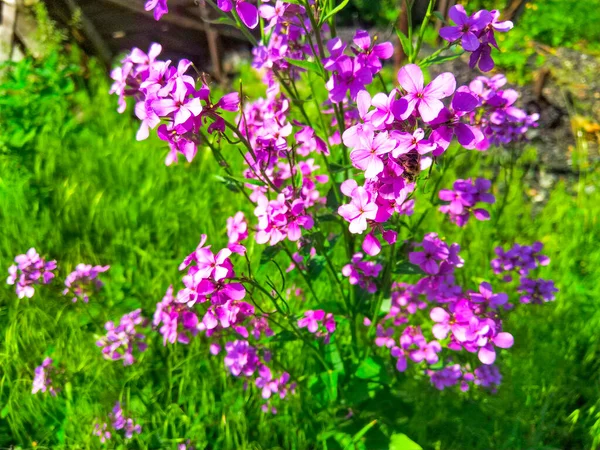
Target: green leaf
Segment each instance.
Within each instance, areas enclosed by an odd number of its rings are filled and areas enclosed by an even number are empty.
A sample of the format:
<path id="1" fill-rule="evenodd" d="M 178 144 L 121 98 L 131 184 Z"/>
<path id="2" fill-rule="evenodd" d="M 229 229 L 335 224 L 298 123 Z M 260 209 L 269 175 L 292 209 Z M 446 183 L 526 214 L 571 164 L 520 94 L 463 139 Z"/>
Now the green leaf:
<path id="1" fill-rule="evenodd" d="M 338 186 L 332 186 L 329 190 L 326 196 L 326 206 L 331 210 L 337 211 L 338 207 L 340 206 L 335 194 L 335 189 L 338 189 Z"/>
<path id="2" fill-rule="evenodd" d="M 351 165 L 342 165 L 334 163 L 332 163 L 331 162 L 330 167 L 333 173 L 337 173 L 342 172 L 348 169 L 353 169 L 353 166 Z"/>
<path id="3" fill-rule="evenodd" d="M 326 22 L 330 17 L 336 14 L 342 10 L 349 2 L 349 0 L 343 0 L 340 4 L 320 19 L 320 24 L 322 24 Z"/>
<path id="4" fill-rule="evenodd" d="M 377 422 L 377 420 L 373 420 L 362 428 L 362 429 L 353 436 L 352 441 L 353 443 L 357 443 Z"/>
<path id="5" fill-rule="evenodd" d="M 409 39 L 407 35 L 404 34 L 401 30 L 397 29 L 396 32 L 400 41 L 402 47 L 407 57 L 409 57 L 412 55 L 413 49 L 412 43 Z"/>
<path id="6" fill-rule="evenodd" d="M 381 365 L 376 362 L 373 358 L 369 357 L 360 364 L 355 374 L 357 378 L 364 379 L 370 379 L 378 377 L 382 369 Z"/>
<path id="7" fill-rule="evenodd" d="M 345 368 L 337 345 L 334 344 L 335 335 L 332 339 L 332 342 L 325 347 L 325 360 L 332 365 L 335 371 L 345 375 Z"/>
<path id="8" fill-rule="evenodd" d="M 308 261 L 308 273 L 309 277 L 313 280 L 319 277 L 325 267 L 326 262 L 325 257 L 320 255 L 317 255 Z"/>
<path id="9" fill-rule="evenodd" d="M 321 76 L 324 76 L 320 65 L 313 61 L 299 60 L 289 58 L 285 58 L 287 62 L 295 66 L 311 72 L 315 72 Z"/>
<path id="10" fill-rule="evenodd" d="M 225 183 L 232 182 L 236 184 L 241 183 L 245 184 L 249 184 L 259 186 L 266 186 L 265 182 L 255 179 L 250 179 L 234 177 L 229 175 L 224 175 L 222 176 L 218 175 L 213 176 L 218 180 Z"/>
<path id="11" fill-rule="evenodd" d="M 431 59 L 427 59 L 427 58 L 420 63 L 419 64 L 420 67 L 427 67 L 431 65 L 438 64 L 456 59 L 461 56 L 464 52 L 459 52 L 461 53 L 456 53 L 448 55 L 441 55 Z"/>
<path id="12" fill-rule="evenodd" d="M 4 419 L 5 418 L 6 418 L 9 412 L 10 408 L 9 409 L 9 404 L 6 404 L 2 409 L 0 412 L 0 418 Z"/>
<path id="13" fill-rule="evenodd" d="M 390 441 L 389 450 L 422 450 L 422 447 L 416 443 L 403 433 L 397 433 L 392 435 Z"/>
<path id="14" fill-rule="evenodd" d="M 265 248 L 265 249 L 262 254 L 260 260 L 260 264 L 262 265 L 266 264 L 275 258 L 275 257 L 281 250 L 282 249 L 278 246 L 272 246 Z"/>
<path id="15" fill-rule="evenodd" d="M 434 11 L 433 14 L 433 15 L 443 23 L 446 23 L 446 20 L 444 16 L 438 11 Z"/>
<path id="16" fill-rule="evenodd" d="M 397 274 L 416 275 L 422 275 L 426 273 L 421 270 L 420 266 L 414 265 L 407 261 L 403 261 L 396 264 L 393 269 L 393 273 Z"/>

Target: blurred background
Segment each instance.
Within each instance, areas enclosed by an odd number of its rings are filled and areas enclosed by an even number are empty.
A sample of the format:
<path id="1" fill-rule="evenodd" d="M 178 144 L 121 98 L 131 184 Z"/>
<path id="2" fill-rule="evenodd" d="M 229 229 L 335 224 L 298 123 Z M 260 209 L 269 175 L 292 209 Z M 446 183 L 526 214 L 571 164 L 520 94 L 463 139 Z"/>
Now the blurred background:
<path id="1" fill-rule="evenodd" d="M 157 138 L 135 142 L 137 125 L 131 106 L 123 116 L 116 113 L 116 98 L 109 96 L 109 71 L 132 46 L 146 50 L 152 42 L 162 43 L 164 59 L 190 58 L 199 70 L 210 73 L 214 86 L 236 86 L 240 78 L 254 99 L 265 91 L 250 67 L 251 49 L 240 33 L 217 22 L 210 9 L 193 0 L 169 0 L 170 12 L 157 23 L 144 8 L 144 0 L 0 0 L 0 270 L 5 270 L 15 256 L 32 246 L 62 262 L 65 270 L 81 261 L 112 266 L 104 305 L 89 305 L 92 319 L 114 317 L 139 306 L 152 310 L 177 275 L 176 264 L 196 246 L 200 232 L 221 237 L 225 218 L 242 208 L 243 201 L 209 180 L 218 169 L 208 152 L 200 153 L 191 165 L 164 166 L 165 147 Z M 497 394 L 441 392 L 412 383 L 394 404 L 377 398 L 380 413 L 424 448 L 584 449 L 600 447 L 600 155 L 600 4 L 590 0 L 478 0 L 461 2 L 469 12 L 482 8 L 497 9 L 516 24 L 512 32 L 499 36 L 500 52 L 495 54 L 496 67 L 521 94 L 520 107 L 540 114 L 539 125 L 523 148 L 465 157 L 453 170 L 456 178 L 486 173 L 496 181 L 496 196 L 503 199 L 503 219 L 482 224 L 463 235 L 447 228 L 465 248 L 484 248 L 489 257 L 496 245 L 528 244 L 541 239 L 552 262 L 542 277 L 554 279 L 560 290 L 556 302 L 515 314 L 509 325 L 517 343 L 503 364 L 504 383 Z M 0 447 L 98 445 L 91 437 L 91 422 L 102 411 L 97 398 L 105 398 L 104 410 L 114 400 L 110 382 L 124 377 L 121 367 L 106 368 L 86 334 L 95 330 L 92 320 L 72 317 L 74 327 L 57 326 L 54 313 L 41 305 L 16 315 L 11 290 L 3 287 L 0 291 L 0 331 L 4 337 L 0 353 Z M 144 394 L 130 399 L 131 406 L 146 417 L 147 430 L 184 430 L 198 437 L 199 448 L 310 448 L 324 420 L 299 402 L 270 420 L 246 413 L 238 390 L 223 375 L 220 364 L 199 359 L 196 343 L 174 354 L 158 348 L 167 362 L 190 357 L 197 365 L 186 368 L 168 366 L 172 386 L 182 385 L 178 393 L 152 390 L 152 382 L 167 369 L 153 366 L 128 373 L 127 386 Z M 416 0 L 412 18 L 403 13 L 399 0 L 351 0 L 339 16 L 340 36 L 350 39 L 357 27 L 367 29 L 397 44 L 394 29 L 422 21 L 427 1 Z M 63 347 L 75 357 L 69 372 L 83 389 L 54 402 L 30 396 L 30 375 L 43 354 Z M 451 70 L 463 84 L 476 75 L 461 58 L 433 67 L 431 73 Z M 404 60 L 399 46 L 384 75 L 391 84 Z M 161 448 L 163 436 L 156 431 L 134 445 L 140 448 Z M 427 30 L 425 53 L 434 51 L 440 20 Z M 476 277 L 478 267 L 486 267 L 490 258 L 470 255 L 476 265 L 468 276 Z M 444 16 L 454 0 L 439 0 L 436 9 Z M 85 375 L 91 369 L 103 374 L 106 382 Z M 377 449 L 375 430 L 365 448 Z M 199 378 L 198 373 L 219 375 Z"/>

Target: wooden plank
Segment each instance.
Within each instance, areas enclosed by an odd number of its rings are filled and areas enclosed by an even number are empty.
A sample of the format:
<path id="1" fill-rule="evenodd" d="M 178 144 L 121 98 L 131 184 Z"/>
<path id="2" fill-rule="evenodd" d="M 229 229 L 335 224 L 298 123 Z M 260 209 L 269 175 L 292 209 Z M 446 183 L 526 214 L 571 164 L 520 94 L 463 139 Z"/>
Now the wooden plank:
<path id="1" fill-rule="evenodd" d="M 4 61 L 11 60 L 13 55 L 14 41 L 14 36 L 17 14 L 17 9 L 16 0 L 2 0 L 0 4 L 2 22 L 0 24 L 0 61 Z"/>
<path id="2" fill-rule="evenodd" d="M 37 24 L 35 18 L 23 11 L 19 11 L 17 15 L 15 27 L 15 35 L 23 45 L 27 52 L 28 53 L 37 58 L 42 55 L 42 46 L 37 40 Z"/>
<path id="3" fill-rule="evenodd" d="M 202 21 L 181 15 L 170 11 L 170 12 L 162 17 L 159 23 L 161 22 L 184 28 L 205 32 L 207 31 L 207 26 Z M 145 11 L 144 7 L 140 4 L 134 3 L 130 0 L 99 0 L 105 3 L 115 5 L 146 16 L 153 18 L 153 11 Z M 234 28 L 228 27 L 219 28 L 218 33 L 221 35 L 246 40 L 246 39 L 240 31 Z"/>
<path id="4" fill-rule="evenodd" d="M 106 66 L 109 67 L 112 59 L 112 54 L 110 49 L 102 37 L 93 24 L 76 4 L 75 0 L 65 0 L 71 14 L 75 16 L 76 12 L 79 18 L 79 22 L 81 25 L 85 34 L 94 48 L 97 54 Z"/>

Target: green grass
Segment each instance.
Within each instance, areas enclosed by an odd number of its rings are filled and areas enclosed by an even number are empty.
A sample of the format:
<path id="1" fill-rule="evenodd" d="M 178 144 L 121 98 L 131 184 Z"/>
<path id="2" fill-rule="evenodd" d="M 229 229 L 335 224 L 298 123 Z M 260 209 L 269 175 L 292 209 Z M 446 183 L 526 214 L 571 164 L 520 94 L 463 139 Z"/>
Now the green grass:
<path id="1" fill-rule="evenodd" d="M 472 289 L 483 279 L 494 280 L 489 264 L 495 245 L 527 244 L 540 239 L 553 262 L 539 276 L 554 279 L 560 291 L 554 304 L 522 306 L 505 321 L 505 328 L 515 335 L 516 346 L 498 357 L 505 381 L 495 396 L 473 389 L 467 393 L 435 390 L 416 370 L 397 375 L 388 356 L 383 356 L 394 386 L 372 386 L 347 420 L 348 406 L 342 403 L 363 396 L 362 385 L 342 386 L 338 407 L 327 402 L 308 376 L 321 370 L 298 341 L 272 343 L 301 385 L 298 395 L 283 403 L 275 417 L 260 413 L 261 395 L 225 373 L 221 357 L 209 357 L 207 339 L 200 337 L 191 344 L 163 347 L 161 337 L 151 331 L 148 349 L 131 368 L 104 360 L 94 343 L 104 324 L 139 306 L 149 318 L 169 285 L 179 283 L 178 263 L 194 248 L 203 232 L 217 248 L 225 243 L 224 219 L 241 209 L 252 215 L 246 200 L 213 179 L 220 171 L 209 150 L 203 146 L 192 164 L 164 166 L 165 147 L 156 139 L 138 143 L 134 138 L 137 125 L 130 116 L 116 114 L 116 99 L 107 95 L 109 85 L 96 67 L 81 73 L 75 56 L 73 61 L 50 57 L 40 64 L 21 62 L 0 87 L 3 129 L 0 145 L 0 260 L 5 271 L 14 256 L 34 246 L 43 254 L 58 260 L 62 278 L 79 262 L 111 265 L 103 292 L 86 304 L 74 303 L 41 287 L 32 300 L 17 300 L 12 287 L 0 287 L 0 447 L 77 448 L 99 447 L 98 439 L 91 435 L 95 417 L 104 417 L 118 398 L 144 427 L 126 448 L 172 448 L 190 437 L 198 449 L 289 449 L 344 448 L 346 441 L 373 420 L 377 421 L 355 448 L 386 449 L 392 433 L 404 433 L 424 447 L 445 449 L 592 448 L 600 439 L 597 411 L 600 374 L 597 333 L 600 326 L 600 231 L 599 176 L 591 170 L 576 180 L 562 180 L 553 188 L 548 204 L 534 210 L 528 192 L 535 175 L 527 169 L 536 156 L 536 149 L 514 150 L 520 157 L 514 165 L 510 152 L 494 150 L 485 154 L 452 149 L 430 181 L 419 188 L 415 218 L 430 210 L 415 238 L 419 241 L 425 231 L 437 231 L 450 242 L 460 242 L 466 265 L 458 273 L 461 282 Z M 456 177 L 491 176 L 498 201 L 489 222 L 472 222 L 462 230 L 448 223 L 429 202 L 432 186 L 443 172 L 441 187 L 449 187 Z M 62 393 L 56 398 L 30 394 L 33 370 L 49 354 L 64 368 Z M 318 296 L 341 302 L 323 274 L 317 285 Z M 242 168 L 234 147 L 224 146 L 225 155 L 237 173 Z M 249 253 L 257 258 L 262 249 L 250 244 Z M 414 281 L 410 276 L 398 276 L 397 281 Z M 339 254 L 335 263 L 346 263 Z"/>

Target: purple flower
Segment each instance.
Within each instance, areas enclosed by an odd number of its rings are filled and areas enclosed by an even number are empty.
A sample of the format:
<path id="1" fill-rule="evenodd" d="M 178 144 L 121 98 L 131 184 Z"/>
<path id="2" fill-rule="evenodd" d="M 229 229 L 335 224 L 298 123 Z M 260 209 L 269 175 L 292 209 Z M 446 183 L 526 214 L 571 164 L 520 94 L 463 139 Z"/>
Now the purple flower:
<path id="1" fill-rule="evenodd" d="M 227 220 L 227 235 L 229 240 L 229 244 L 237 244 L 244 240 L 248 237 L 248 226 L 244 215 L 241 211 L 236 213 L 234 217 L 229 217 Z"/>
<path id="2" fill-rule="evenodd" d="M 188 344 L 190 340 L 190 335 L 195 336 L 198 332 L 198 325 L 199 321 L 196 313 L 189 308 L 186 304 L 177 302 L 173 295 L 173 287 L 170 286 L 161 302 L 157 303 L 156 309 L 153 319 L 153 326 L 157 327 L 161 325 L 159 331 L 163 336 L 163 344 L 179 342 L 184 344 Z"/>
<path id="3" fill-rule="evenodd" d="M 494 204 L 495 198 L 489 191 L 491 187 L 491 183 L 488 179 L 478 178 L 474 183 L 471 179 L 463 180 L 456 180 L 453 186 L 453 190 L 442 189 L 438 195 L 441 200 L 451 202 L 446 205 L 442 205 L 439 209 L 443 214 L 448 214 L 451 221 L 461 227 L 466 225 L 471 214 L 478 220 L 489 220 L 490 216 L 487 210 L 480 208 L 474 208 L 480 202 Z"/>
<path id="4" fill-rule="evenodd" d="M 440 370 L 434 371 L 430 370 L 427 372 L 430 378 L 431 383 L 439 390 L 443 390 L 448 387 L 451 387 L 459 383 L 460 380 L 463 375 L 461 366 L 458 364 L 453 364 L 455 365 L 448 366 Z"/>
<path id="5" fill-rule="evenodd" d="M 57 265 L 56 260 L 46 262 L 43 258 L 42 259 L 33 247 L 24 254 L 16 256 L 14 260 L 16 264 L 9 267 L 8 272 L 7 284 L 12 285 L 16 285 L 16 291 L 18 298 L 31 298 L 35 292 L 34 285 L 41 284 L 49 284 L 55 275 L 52 271 L 56 269 Z"/>
<path id="6" fill-rule="evenodd" d="M 326 84 L 329 94 L 330 101 L 337 103 L 342 102 L 346 96 L 346 92 L 350 91 L 350 96 L 352 100 L 356 100 L 358 93 L 366 88 L 364 87 L 372 82 L 372 73 L 370 69 L 362 66 L 358 60 L 342 54 L 336 61 L 334 73 Z"/>
<path id="7" fill-rule="evenodd" d="M 357 55 L 357 58 L 361 65 L 370 69 L 372 74 L 375 75 L 381 70 L 382 66 L 381 59 L 388 59 L 392 57 L 394 52 L 393 46 L 391 42 L 385 42 L 373 45 L 369 33 L 364 30 L 357 30 L 353 40 L 355 47 L 352 48 Z"/>
<path id="8" fill-rule="evenodd" d="M 233 7 L 233 3 L 235 3 L 235 9 L 241 20 L 248 28 L 253 29 L 258 25 L 259 19 L 258 9 L 255 6 L 248 2 L 243 0 L 217 0 L 217 4 L 218 8 L 225 12 L 231 11 Z"/>
<path id="9" fill-rule="evenodd" d="M 304 317 L 297 322 L 299 328 L 307 328 L 310 333 L 316 334 L 317 337 L 325 337 L 324 342 L 329 344 L 330 338 L 330 334 L 334 332 L 336 328 L 336 323 L 333 314 L 329 313 L 326 313 L 322 310 L 317 310 L 315 311 L 309 310 L 304 312 Z"/>
<path id="10" fill-rule="evenodd" d="M 370 193 L 366 191 L 364 187 L 356 187 L 352 190 L 350 195 L 352 199 L 351 203 L 343 205 L 338 208 L 338 214 L 350 223 L 349 228 L 350 233 L 361 234 L 367 229 L 367 220 L 374 220 L 377 213 L 377 208 L 376 204 L 372 202 Z"/>
<path id="11" fill-rule="evenodd" d="M 109 424 L 105 423 L 104 422 L 101 426 L 99 423 L 95 423 L 93 434 L 99 437 L 101 443 L 105 443 L 107 441 L 111 439 L 112 435 L 107 429 Z"/>
<path id="12" fill-rule="evenodd" d="M 442 241 L 438 239 L 436 233 L 431 233 L 425 236 L 421 244 L 424 249 L 421 251 L 409 253 L 409 260 L 412 264 L 419 265 L 424 272 L 434 275 L 438 273 L 440 269 L 439 262 L 448 260 L 450 255 L 450 251 L 447 245 Z"/>
<path id="13" fill-rule="evenodd" d="M 454 92 L 456 85 L 455 78 L 451 73 L 447 72 L 440 74 L 430 83 L 424 87 L 424 81 L 423 74 L 419 66 L 414 64 L 410 64 L 403 67 L 398 73 L 398 82 L 407 94 L 402 98 L 407 102 L 406 109 L 400 119 L 407 119 L 413 112 L 416 108 L 425 122 L 429 122 L 435 119 L 444 106 L 440 99 L 450 96 Z"/>
<path id="14" fill-rule="evenodd" d="M 471 293 L 470 296 L 471 300 L 476 303 L 486 303 L 490 308 L 495 310 L 500 306 L 505 305 L 508 301 L 508 295 L 504 293 L 493 294 L 492 288 L 490 284 L 486 282 L 482 282 L 479 287 L 479 293 Z"/>
<path id="15" fill-rule="evenodd" d="M 141 310 L 138 309 L 134 311 L 124 315 L 116 327 L 111 320 L 104 325 L 108 333 L 96 342 L 97 347 L 102 347 L 103 356 L 107 359 L 112 360 L 123 360 L 123 365 L 132 365 L 135 361 L 133 354 L 135 348 L 141 352 L 145 351 L 147 346 L 144 341 L 145 336 L 136 329 L 136 326 L 145 327 L 148 321 L 141 316 Z"/>
<path id="16" fill-rule="evenodd" d="M 553 280 L 535 279 L 537 280 L 521 277 L 520 284 L 517 290 L 522 294 L 520 298 L 521 303 L 529 303 L 540 304 L 552 301 L 555 299 L 555 293 L 559 291 L 555 286 Z"/>
<path id="17" fill-rule="evenodd" d="M 103 284 L 97 277 L 100 273 L 106 272 L 111 266 L 94 266 L 83 264 L 78 264 L 73 272 L 68 275 L 65 281 L 66 288 L 63 291 L 63 295 L 71 294 L 74 295 L 72 301 L 76 303 L 78 298 L 88 303 L 90 295 L 98 291 L 102 288 Z"/>
<path id="18" fill-rule="evenodd" d="M 228 368 L 232 375 L 237 376 L 243 375 L 248 377 L 253 375 L 256 370 L 259 363 L 259 358 L 254 347 L 250 346 L 246 340 L 237 340 L 235 341 L 226 343 L 225 347 L 227 354 L 224 359 L 225 365 Z"/>
<path id="19" fill-rule="evenodd" d="M 168 12 L 167 0 L 147 0 L 144 7 L 146 11 L 154 10 L 154 17 L 157 22 L 161 17 Z"/>
<path id="20" fill-rule="evenodd" d="M 392 151 L 396 146 L 396 142 L 392 139 L 390 139 L 387 132 L 382 132 L 375 136 L 372 132 L 370 138 L 363 140 L 360 145 L 351 152 L 350 157 L 354 166 L 365 171 L 364 178 L 373 178 L 384 170 L 384 163 L 380 157 Z"/>
<path id="21" fill-rule="evenodd" d="M 457 26 L 442 27 L 439 33 L 442 38 L 449 42 L 454 42 L 461 38 L 461 45 L 467 51 L 472 52 L 478 49 L 480 45 L 479 38 L 479 32 L 485 28 L 492 20 L 492 16 L 488 11 L 484 10 L 478 12 L 469 17 L 466 13 L 462 5 L 455 5 L 450 9 L 448 14 L 450 18 Z"/>
<path id="22" fill-rule="evenodd" d="M 437 145 L 424 138 L 425 134 L 424 129 L 418 128 L 412 133 L 397 131 L 393 131 L 391 137 L 397 141 L 397 145 L 391 155 L 396 158 L 400 156 L 408 153 L 414 150 L 421 155 L 433 151 L 437 146 Z"/>
<path id="23" fill-rule="evenodd" d="M 367 292 L 371 294 L 377 292 L 377 287 L 375 280 L 379 275 L 382 269 L 382 266 L 372 261 L 363 261 L 363 254 L 357 253 L 353 255 L 351 262 L 342 268 L 342 273 L 344 276 L 349 278 L 349 283 L 352 285 L 358 285 Z"/>
<path id="24" fill-rule="evenodd" d="M 474 384 L 490 389 L 494 393 L 495 393 L 502 380 L 502 376 L 497 366 L 493 365 L 484 365 L 475 369 L 474 374 Z"/>
<path id="25" fill-rule="evenodd" d="M 158 116 L 173 116 L 173 126 L 181 125 L 187 122 L 190 118 L 199 116 L 202 111 L 202 106 L 199 98 L 195 97 L 189 98 L 190 89 L 184 82 L 182 77 L 178 77 L 175 82 L 175 88 L 170 97 L 160 98 L 153 100 L 151 104 L 154 111 Z"/>
<path id="26" fill-rule="evenodd" d="M 48 391 L 52 396 L 57 396 L 57 390 L 53 384 L 52 376 L 56 373 L 56 368 L 52 365 L 53 361 L 50 357 L 46 357 L 43 361 L 41 365 L 35 368 L 32 392 L 32 394 L 36 394 L 38 392 L 44 392 Z"/>

